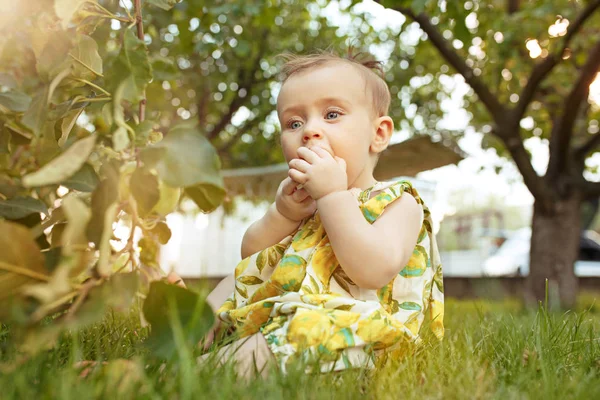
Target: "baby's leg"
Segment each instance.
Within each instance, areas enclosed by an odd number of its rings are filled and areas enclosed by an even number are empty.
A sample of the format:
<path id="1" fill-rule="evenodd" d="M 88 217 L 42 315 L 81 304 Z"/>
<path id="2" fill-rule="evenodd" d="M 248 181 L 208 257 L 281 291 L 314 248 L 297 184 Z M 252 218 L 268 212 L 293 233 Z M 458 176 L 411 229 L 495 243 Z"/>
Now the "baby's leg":
<path id="1" fill-rule="evenodd" d="M 263 335 L 259 332 L 251 336 L 240 339 L 235 342 L 220 349 L 216 355 L 209 354 L 205 354 L 198 358 L 198 362 L 201 363 L 211 356 L 216 356 L 218 365 L 222 365 L 232 358 L 236 364 L 236 370 L 239 376 L 250 380 L 254 375 L 255 371 L 259 373 L 264 379 L 267 375 L 269 366 L 275 363 L 275 358 L 271 352 Z"/>
<path id="2" fill-rule="evenodd" d="M 208 294 L 206 301 L 213 311 L 215 313 L 218 309 L 231 294 L 234 289 L 234 275 L 231 274 L 219 282 L 215 288 Z M 208 350 L 214 341 L 215 337 L 221 326 L 221 320 L 215 315 L 215 320 L 213 325 L 202 341 L 204 350 Z"/>
<path id="3" fill-rule="evenodd" d="M 234 289 L 234 283 L 235 279 L 234 274 L 230 274 L 219 282 L 215 288 L 208 294 L 206 300 L 214 311 L 218 309 L 232 293 Z"/>

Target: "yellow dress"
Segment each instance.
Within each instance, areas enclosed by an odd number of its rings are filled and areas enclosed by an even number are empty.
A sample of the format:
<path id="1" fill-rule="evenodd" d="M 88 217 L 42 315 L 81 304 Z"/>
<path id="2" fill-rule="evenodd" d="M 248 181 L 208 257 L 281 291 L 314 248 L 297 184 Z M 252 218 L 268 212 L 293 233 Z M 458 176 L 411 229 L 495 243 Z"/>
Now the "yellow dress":
<path id="1" fill-rule="evenodd" d="M 442 269 L 429 210 L 408 180 L 394 182 L 379 182 L 373 187 L 361 192 L 357 198 L 357 205 L 368 222 L 373 223 L 384 211 L 386 206 L 406 193 L 410 193 L 423 208 L 423 219 L 418 239 L 409 262 L 392 281 L 378 290 L 364 289 L 356 286 L 339 265 L 317 212 L 302 222 L 296 231 L 279 243 L 243 259 L 235 268 L 235 290 L 216 313 L 223 322 L 231 324 L 240 338 L 259 332 L 263 334 L 281 369 L 285 372 L 286 366 L 293 358 L 299 356 L 308 361 L 316 359 L 322 372 L 358 367 L 373 368 L 382 353 L 402 348 L 408 343 L 420 343 L 421 326 L 427 325 L 440 340 L 444 335 L 443 318 L 444 311 Z M 369 200 L 371 191 L 381 191 Z"/>

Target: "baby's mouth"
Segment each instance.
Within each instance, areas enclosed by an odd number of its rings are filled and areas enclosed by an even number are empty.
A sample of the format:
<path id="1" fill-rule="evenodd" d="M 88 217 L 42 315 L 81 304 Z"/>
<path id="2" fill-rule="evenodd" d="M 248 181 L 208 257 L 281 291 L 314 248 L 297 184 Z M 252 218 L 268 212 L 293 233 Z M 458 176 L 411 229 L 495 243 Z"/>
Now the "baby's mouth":
<path id="1" fill-rule="evenodd" d="M 315 145 L 308 148 L 311 150 L 312 150 L 316 147 L 318 147 L 326 151 L 333 157 L 334 157 L 333 151 L 330 150 L 330 149 L 322 147 L 323 146 L 317 145 Z"/>

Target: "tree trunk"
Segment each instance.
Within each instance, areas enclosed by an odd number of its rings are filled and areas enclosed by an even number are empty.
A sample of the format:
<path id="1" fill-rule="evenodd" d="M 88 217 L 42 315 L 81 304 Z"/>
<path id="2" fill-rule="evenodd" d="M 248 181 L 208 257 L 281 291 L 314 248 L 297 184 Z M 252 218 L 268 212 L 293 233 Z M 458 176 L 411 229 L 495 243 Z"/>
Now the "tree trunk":
<path id="1" fill-rule="evenodd" d="M 581 219 L 580 210 L 582 198 L 580 191 L 571 190 L 567 198 L 562 199 L 556 202 L 552 212 L 545 210 L 537 199 L 534 204 L 530 260 L 530 270 L 527 285 L 528 291 L 526 299 L 530 302 L 544 301 L 546 294 L 546 279 L 548 279 L 548 295 L 550 306 L 562 308 L 570 308 L 575 305 L 578 288 L 578 281 L 574 271 L 574 264 L 578 257 L 581 225 Z"/>

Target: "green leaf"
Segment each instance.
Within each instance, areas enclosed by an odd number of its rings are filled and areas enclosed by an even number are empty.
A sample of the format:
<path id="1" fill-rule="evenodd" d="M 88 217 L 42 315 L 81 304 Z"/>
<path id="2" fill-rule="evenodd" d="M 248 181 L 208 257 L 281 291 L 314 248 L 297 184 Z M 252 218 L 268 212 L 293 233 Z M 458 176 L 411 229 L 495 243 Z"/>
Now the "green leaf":
<path id="1" fill-rule="evenodd" d="M 38 34 L 46 36 L 44 46 L 36 51 L 36 68 L 40 76 L 46 81 L 50 81 L 58 74 L 71 66 L 73 61 L 68 55 L 72 47 L 73 36 L 65 31 L 55 30 L 49 30 L 45 31 L 38 31 Z"/>
<path id="2" fill-rule="evenodd" d="M 163 222 L 158 222 L 149 232 L 156 237 L 156 238 L 160 244 L 167 244 L 171 237 L 171 231 L 167 224 Z"/>
<path id="3" fill-rule="evenodd" d="M 140 100 L 147 85 L 152 79 L 152 68 L 148 58 L 146 45 L 134 34 L 133 30 L 129 29 L 124 33 L 124 42 L 119 56 L 112 65 L 113 77 L 113 90 L 122 83 L 124 86 L 122 94 L 122 99 L 132 102 L 135 102 Z"/>
<path id="4" fill-rule="evenodd" d="M 32 213 L 22 218 L 16 219 L 11 221 L 11 222 L 19 224 L 31 229 L 31 228 L 38 227 L 41 223 L 42 219 L 40 213 Z M 42 250 L 46 249 L 50 247 L 50 243 L 49 243 L 45 234 L 41 234 L 36 237 L 35 241 Z"/>
<path id="5" fill-rule="evenodd" d="M 185 188 L 184 191 L 196 204 L 202 212 L 208 213 L 213 211 L 222 203 L 226 193 L 225 189 L 223 187 L 210 184 L 199 184 L 194 186 Z"/>
<path id="6" fill-rule="evenodd" d="M 91 211 L 85 203 L 74 195 L 70 194 L 63 198 L 62 209 L 68 223 L 61 233 L 57 231 L 57 238 L 53 229 L 53 246 L 58 240 L 63 248 L 63 254 L 70 256 L 74 256 L 77 252 L 76 248 L 81 245 L 87 245 L 88 241 L 86 234 L 86 228 L 91 217 Z"/>
<path id="7" fill-rule="evenodd" d="M 145 344 L 156 356 L 163 358 L 169 358 L 173 356 L 178 346 L 186 345 L 191 348 L 197 345 L 198 341 L 207 333 L 214 323 L 214 315 L 211 308 L 200 295 L 187 289 L 160 281 L 156 281 L 151 283 L 149 292 L 143 306 L 143 312 L 146 319 L 151 324 L 151 332 Z"/>
<path id="8" fill-rule="evenodd" d="M 146 169 L 142 168 L 137 168 L 133 173 L 130 180 L 130 189 L 137 205 L 138 214 L 142 217 L 146 216 L 151 211 L 155 204 L 159 201 L 160 195 L 158 184 L 158 178 Z"/>
<path id="9" fill-rule="evenodd" d="M 86 300 L 82 305 L 77 315 L 80 323 L 93 323 L 103 317 L 106 312 L 107 307 L 111 307 L 117 311 L 124 312 L 128 311 L 134 298 L 139 285 L 139 277 L 134 271 L 130 273 L 119 273 L 114 275 L 102 285 L 95 287 L 90 291 Z"/>
<path id="10" fill-rule="evenodd" d="M 140 147 L 142 147 L 146 145 L 148 141 L 150 135 L 156 122 L 149 120 L 144 120 L 139 124 L 134 127 L 135 135 L 135 144 Z"/>
<path id="11" fill-rule="evenodd" d="M 115 130 L 112 135 L 113 149 L 118 152 L 125 150 L 129 146 L 130 142 L 127 129 L 121 126 Z"/>
<path id="12" fill-rule="evenodd" d="M 56 16 L 61 19 L 61 24 L 63 29 L 67 28 L 72 18 L 86 0 L 55 0 L 54 5 Z"/>
<path id="13" fill-rule="evenodd" d="M 119 211 L 119 205 L 114 201 L 107 209 L 104 215 L 104 227 L 99 245 L 99 256 L 97 266 L 97 272 L 102 277 L 106 277 L 110 275 L 112 271 L 112 266 L 110 263 L 110 258 L 112 250 L 110 243 L 110 240 L 113 235 L 112 225 L 116 218 Z"/>
<path id="14" fill-rule="evenodd" d="M 34 187 L 60 183 L 70 177 L 81 168 L 88 158 L 94 148 L 96 139 L 95 134 L 80 140 L 75 143 L 57 157 L 44 166 L 39 170 L 33 173 L 24 176 L 22 182 L 25 187 Z"/>
<path id="15" fill-rule="evenodd" d="M 63 147 L 67 139 L 77 120 L 83 111 L 83 107 L 79 109 L 76 109 L 69 112 L 66 117 L 62 120 L 61 127 L 61 137 L 58 141 L 58 146 Z"/>
<path id="16" fill-rule="evenodd" d="M 178 0 L 147 0 L 147 4 L 148 3 L 163 9 L 164 10 L 170 10 L 174 5 L 178 3 Z"/>
<path id="17" fill-rule="evenodd" d="M 103 235 L 105 229 L 113 230 L 111 224 L 107 225 L 105 219 L 107 212 L 110 208 L 118 199 L 118 179 L 103 179 L 97 186 L 92 195 L 91 205 L 92 211 L 92 216 L 86 231 L 87 236 L 90 241 L 94 242 L 97 248 L 99 248 Z"/>
<path id="18" fill-rule="evenodd" d="M 4 217 L 7 219 L 12 220 L 22 218 L 33 213 L 42 213 L 48 216 L 48 209 L 45 203 L 38 199 L 27 196 L 20 196 L 6 200 L 0 200 L 0 216 Z"/>
<path id="19" fill-rule="evenodd" d="M 48 98 L 49 88 L 46 86 L 37 92 L 23 116 L 21 122 L 34 133 L 36 137 L 40 136 L 47 118 L 48 108 Z"/>
<path id="20" fill-rule="evenodd" d="M 103 69 L 102 59 L 98 52 L 98 46 L 95 40 L 89 36 L 81 34 L 77 35 L 77 42 L 76 47 L 72 50 L 71 55 L 79 61 L 73 64 L 73 76 L 83 79 L 90 80 L 102 75 Z"/>
<path id="21" fill-rule="evenodd" d="M 59 263 L 61 257 L 62 249 L 61 247 L 52 247 L 52 248 L 44 250 L 40 253 L 44 256 L 46 270 L 51 273 L 55 270 Z"/>
<path id="22" fill-rule="evenodd" d="M 31 97 L 24 93 L 17 91 L 11 91 L 4 93 L 0 93 L 0 105 L 6 108 L 11 111 L 18 112 L 22 112 L 26 111 L 29 107 L 32 100 Z"/>
<path id="23" fill-rule="evenodd" d="M 0 302 L 5 301 L 18 292 L 22 286 L 32 282 L 44 282 L 43 277 L 47 277 L 44 259 L 40 252 L 40 249 L 34 240 L 30 231 L 26 227 L 12 222 L 0 220 Z M 7 311 L 3 304 L 0 308 L 0 319 L 4 316 Z"/>
<path id="24" fill-rule="evenodd" d="M 158 54 L 152 56 L 151 62 L 152 68 L 155 80 L 159 81 L 168 80 L 173 80 L 179 78 L 179 71 L 177 66 L 171 58 L 163 57 Z"/>
<path id="25" fill-rule="evenodd" d="M 89 164 L 85 163 L 76 173 L 66 180 L 61 183 L 64 186 L 70 189 L 77 190 L 83 192 L 92 192 L 96 187 L 98 185 L 99 179 L 93 167 Z"/>
<path id="26" fill-rule="evenodd" d="M 173 187 L 188 187 L 203 183 L 222 187 L 222 179 L 219 173 L 221 165 L 219 158 L 213 146 L 198 130 L 187 125 L 180 125 L 171 129 L 164 139 L 158 143 L 143 150 L 140 156 L 145 164 L 156 169 L 161 180 Z"/>

